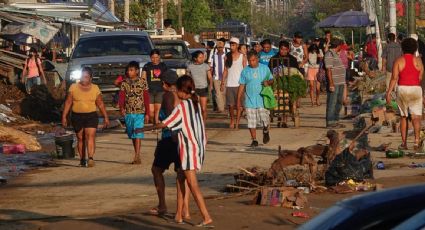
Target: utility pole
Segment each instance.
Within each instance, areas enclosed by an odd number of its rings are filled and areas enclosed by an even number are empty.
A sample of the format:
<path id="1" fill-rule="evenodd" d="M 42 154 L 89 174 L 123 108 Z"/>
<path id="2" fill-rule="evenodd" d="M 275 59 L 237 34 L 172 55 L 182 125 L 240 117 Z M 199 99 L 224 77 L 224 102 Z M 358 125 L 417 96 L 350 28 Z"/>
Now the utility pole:
<path id="1" fill-rule="evenodd" d="M 382 9 L 381 0 L 375 0 L 375 12 L 378 24 L 376 25 L 376 29 L 377 41 L 380 37 L 382 40 L 382 42 L 385 43 L 385 39 L 382 39 L 382 38 L 386 37 L 384 35 L 384 22 L 382 13 Z M 378 35 L 378 30 L 379 29 L 379 33 Z M 379 26 L 379 28 L 378 29 L 377 27 Z M 377 37 L 379 36 L 379 38 Z"/>
<path id="2" fill-rule="evenodd" d="M 420 3 L 420 13 L 419 18 L 423 20 L 425 19 L 425 1 L 423 0 L 421 0 Z"/>
<path id="3" fill-rule="evenodd" d="M 408 0 L 408 32 L 410 36 L 414 34 L 416 35 L 416 25 L 415 4 L 415 0 Z"/>
<path id="4" fill-rule="evenodd" d="M 390 33 L 398 34 L 396 32 L 396 1 L 394 0 L 389 0 L 389 19 Z"/>
<path id="5" fill-rule="evenodd" d="M 124 0 L 124 21 L 125 23 L 129 23 L 129 7 L 130 3 L 129 0 Z"/>

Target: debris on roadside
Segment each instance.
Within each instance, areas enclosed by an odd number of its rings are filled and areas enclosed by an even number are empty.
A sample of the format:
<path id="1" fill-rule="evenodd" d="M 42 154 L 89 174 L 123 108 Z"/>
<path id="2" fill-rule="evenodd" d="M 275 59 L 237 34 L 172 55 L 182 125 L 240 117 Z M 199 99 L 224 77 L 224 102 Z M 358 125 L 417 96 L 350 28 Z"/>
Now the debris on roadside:
<path id="1" fill-rule="evenodd" d="M 382 189 L 382 185 L 380 184 L 374 184 L 367 181 L 357 182 L 356 182 L 352 179 L 348 179 L 350 180 L 343 181 L 334 186 L 331 187 L 331 190 L 339 194 L 352 193 L 356 191 L 373 191 L 377 190 Z"/>
<path id="2" fill-rule="evenodd" d="M 25 145 L 25 149 L 29 151 L 37 151 L 41 150 L 41 146 L 40 144 L 35 137 L 26 133 L 13 128 L 4 126 L 0 126 L 0 142 L 17 144 L 21 144 Z"/>

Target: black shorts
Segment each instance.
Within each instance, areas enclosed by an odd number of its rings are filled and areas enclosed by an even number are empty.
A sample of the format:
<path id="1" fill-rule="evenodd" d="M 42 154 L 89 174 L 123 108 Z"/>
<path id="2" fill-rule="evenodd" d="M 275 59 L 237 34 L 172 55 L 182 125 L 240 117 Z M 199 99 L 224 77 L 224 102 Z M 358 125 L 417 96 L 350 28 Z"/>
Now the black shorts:
<path id="1" fill-rule="evenodd" d="M 85 113 L 78 113 L 72 112 L 71 117 L 71 122 L 75 132 L 79 132 L 81 129 L 86 128 L 95 128 L 97 129 L 99 121 L 97 112 Z"/>
<path id="2" fill-rule="evenodd" d="M 208 92 L 209 94 L 208 88 L 202 88 L 198 89 L 195 89 L 196 94 L 200 97 L 208 97 Z"/>
<path id="3" fill-rule="evenodd" d="M 174 164 L 174 170 L 177 172 L 178 169 L 181 168 L 181 165 L 178 154 L 178 144 L 170 138 L 164 138 L 158 142 L 155 152 L 155 157 L 153 162 L 153 166 L 163 169 L 169 169 L 169 167 L 173 162 Z"/>

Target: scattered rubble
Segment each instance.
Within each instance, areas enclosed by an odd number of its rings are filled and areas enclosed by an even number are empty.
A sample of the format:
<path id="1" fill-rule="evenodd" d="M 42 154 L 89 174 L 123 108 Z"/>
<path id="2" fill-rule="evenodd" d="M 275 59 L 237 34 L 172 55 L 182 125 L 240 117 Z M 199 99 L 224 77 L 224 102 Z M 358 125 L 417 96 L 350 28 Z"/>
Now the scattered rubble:
<path id="1" fill-rule="evenodd" d="M 0 142 L 12 143 L 17 144 L 24 144 L 27 151 L 37 151 L 41 150 L 41 146 L 40 144 L 35 137 L 26 133 L 13 128 L 8 127 L 4 126 L 0 126 Z"/>

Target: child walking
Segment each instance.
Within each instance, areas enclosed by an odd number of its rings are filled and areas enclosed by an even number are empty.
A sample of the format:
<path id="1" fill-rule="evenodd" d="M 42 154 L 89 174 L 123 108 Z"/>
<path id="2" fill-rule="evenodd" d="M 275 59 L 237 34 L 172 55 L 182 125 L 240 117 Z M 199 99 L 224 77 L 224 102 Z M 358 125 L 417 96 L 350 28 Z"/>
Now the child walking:
<path id="1" fill-rule="evenodd" d="M 125 101 L 122 103 L 120 103 L 120 110 L 122 115 L 125 116 L 126 132 L 129 138 L 132 139 L 134 150 L 135 152 L 132 164 L 141 164 L 140 151 L 141 144 L 141 140 L 144 136 L 144 133 L 137 133 L 136 130 L 144 127 L 144 122 L 149 120 L 149 97 L 147 84 L 145 79 L 141 78 L 139 75 L 139 62 L 133 61 L 128 64 L 127 69 L 127 78 L 122 82 L 121 87 L 121 94 L 125 94 Z"/>
<path id="2" fill-rule="evenodd" d="M 208 95 L 212 85 L 212 76 L 209 65 L 204 63 L 205 57 L 204 53 L 201 51 L 197 51 L 192 54 L 193 62 L 188 67 L 188 71 L 190 75 L 193 79 L 195 83 L 196 88 L 195 89 L 196 94 L 199 95 L 202 114 L 204 121 L 207 119 L 207 105 Z"/>
<path id="3" fill-rule="evenodd" d="M 150 213 L 154 215 L 163 215 L 167 213 L 167 208 L 165 200 L 165 183 L 163 174 L 165 170 L 169 169 L 170 165 L 174 163 L 174 169 L 177 173 L 177 190 L 179 190 L 178 176 L 184 178 L 183 172 L 181 169 L 180 171 L 181 165 L 178 154 L 178 142 L 176 133 L 165 127 L 162 131 L 162 135 L 161 139 L 158 143 L 155 152 L 155 157 L 153 162 L 151 171 L 152 171 L 154 181 L 157 192 L 159 202 L 158 206 L 151 209 Z M 167 118 L 172 112 L 175 107 L 180 104 L 180 100 L 177 95 L 176 83 L 178 79 L 176 72 L 172 70 L 167 70 L 161 74 L 160 77 L 162 81 L 162 85 L 164 92 L 161 107 L 159 113 L 159 118 L 161 121 Z M 184 209 L 184 219 L 190 219 L 189 209 L 188 211 L 189 195 L 187 190 L 185 197 Z"/>
<path id="4" fill-rule="evenodd" d="M 207 141 L 206 138 L 205 127 L 199 102 L 195 90 L 195 84 L 192 78 L 188 75 L 184 75 L 177 80 L 177 94 L 181 101 L 174 109 L 170 116 L 160 123 L 151 127 L 141 129 L 147 131 L 155 129 L 159 129 L 167 127 L 173 131 L 178 131 L 178 150 L 179 158 L 184 176 L 178 178 L 178 184 L 177 210 L 175 220 L 178 224 L 183 222 L 183 214 L 185 187 L 185 181 L 186 181 L 204 220 L 196 226 L 202 227 L 212 227 L 212 220 L 207 210 L 203 196 L 200 190 L 196 176 L 196 170 L 201 170 L 204 160 L 204 155 Z"/>

